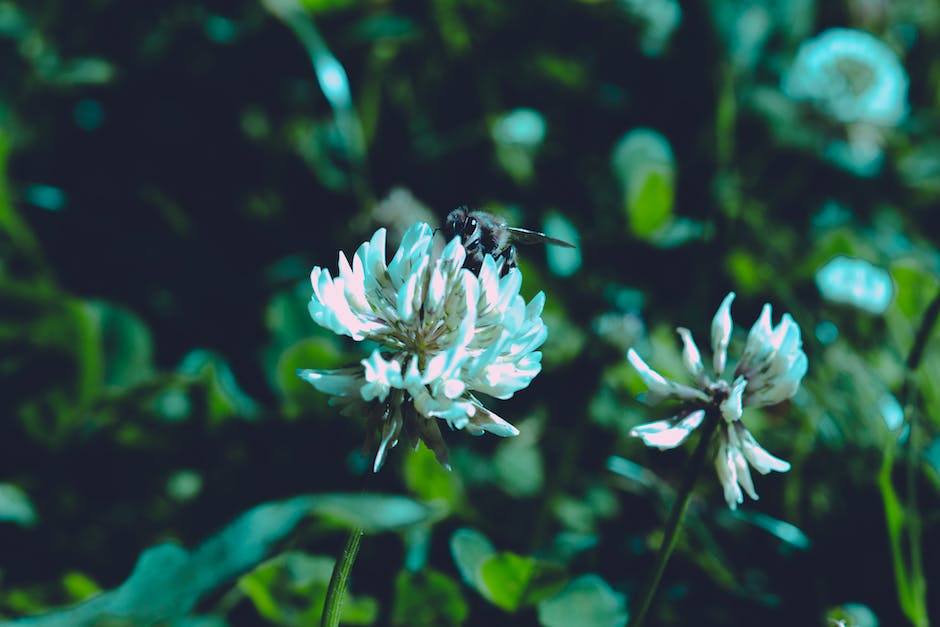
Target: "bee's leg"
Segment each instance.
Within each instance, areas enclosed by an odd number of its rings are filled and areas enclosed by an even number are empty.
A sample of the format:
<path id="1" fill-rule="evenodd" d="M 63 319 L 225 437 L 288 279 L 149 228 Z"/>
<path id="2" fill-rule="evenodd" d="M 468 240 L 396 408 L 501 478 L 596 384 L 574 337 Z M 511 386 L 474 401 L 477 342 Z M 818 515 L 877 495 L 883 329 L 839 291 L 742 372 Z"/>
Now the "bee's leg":
<path id="1" fill-rule="evenodd" d="M 480 246 L 480 240 L 474 240 L 464 245 L 466 255 L 463 267 L 469 270 L 474 274 L 478 274 L 482 264 L 483 255 L 479 252 Z"/>
<path id="2" fill-rule="evenodd" d="M 465 260 L 463 267 L 471 271 L 474 275 L 479 275 L 482 265 L 482 255 L 468 255 Z"/>
<path id="3" fill-rule="evenodd" d="M 516 260 L 516 251 L 514 245 L 509 245 L 499 253 L 496 259 L 497 263 L 501 262 L 502 264 L 500 272 L 500 276 L 504 276 L 507 275 L 510 269 L 517 267 Z"/>

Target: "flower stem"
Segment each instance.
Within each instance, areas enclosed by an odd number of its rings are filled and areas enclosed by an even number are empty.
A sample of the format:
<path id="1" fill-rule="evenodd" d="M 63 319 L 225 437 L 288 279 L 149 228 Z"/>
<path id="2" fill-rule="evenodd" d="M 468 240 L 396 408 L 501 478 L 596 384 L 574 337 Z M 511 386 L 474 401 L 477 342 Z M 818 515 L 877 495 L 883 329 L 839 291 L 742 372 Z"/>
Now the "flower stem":
<path id="1" fill-rule="evenodd" d="M 346 588 L 346 583 L 353 564 L 357 556 L 361 539 L 364 533 L 362 528 L 357 527 L 350 530 L 343 552 L 335 564 L 328 587 L 327 594 L 321 619 L 321 627 L 335 627 L 339 624 L 342 612 L 342 603 Z"/>
<path id="2" fill-rule="evenodd" d="M 905 470 L 907 505 L 902 506 L 891 479 L 891 472 L 895 456 L 896 440 L 886 448 L 879 480 L 884 502 L 892 552 L 896 587 L 902 609 L 914 625 L 924 626 L 929 623 L 927 611 L 927 585 L 922 556 L 922 521 L 917 498 L 917 479 L 920 431 L 916 413 L 911 406 L 914 397 L 915 375 L 921 363 L 928 341 L 940 315 L 940 292 L 928 305 L 917 331 L 905 364 L 905 377 L 898 399 L 904 413 L 905 421 L 909 429 L 906 446 Z M 902 547 L 905 543 L 908 555 L 905 563 Z"/>
<path id="3" fill-rule="evenodd" d="M 677 542 L 680 528 L 686 512 L 695 483 L 704 465 L 710 443 L 721 418 L 716 412 L 710 410 L 706 417 L 697 446 L 686 467 L 683 481 L 665 526 L 664 535 L 654 566 L 643 592 L 641 604 L 629 623 L 629 627 L 639 627 L 643 624 L 659 586 L 667 563 Z"/>

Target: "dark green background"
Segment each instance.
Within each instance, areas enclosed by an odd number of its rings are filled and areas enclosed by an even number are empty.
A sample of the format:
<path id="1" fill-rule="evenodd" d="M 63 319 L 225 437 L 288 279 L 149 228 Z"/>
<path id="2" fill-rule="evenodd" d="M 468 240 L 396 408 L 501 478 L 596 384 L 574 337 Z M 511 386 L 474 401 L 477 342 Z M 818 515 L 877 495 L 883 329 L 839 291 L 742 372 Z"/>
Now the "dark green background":
<path id="1" fill-rule="evenodd" d="M 646 450 L 626 433 L 651 413 L 633 399 L 643 387 L 625 364 L 624 348 L 604 341 L 592 321 L 612 310 L 640 325 L 628 337 L 655 368 L 677 363 L 673 325 L 688 326 L 704 351 L 711 317 L 727 290 L 738 291 L 733 313 L 739 333 L 749 327 L 766 301 L 801 325 L 810 365 L 803 392 L 790 403 L 755 414 L 749 426 L 769 451 L 795 464 L 790 474 L 754 478 L 762 499 L 741 508 L 797 525 L 811 542 L 807 548 L 783 541 L 750 520 L 729 516 L 711 468 L 700 480 L 687 534 L 669 568 L 651 624 L 823 625 L 826 610 L 847 602 L 864 603 L 887 625 L 902 624 L 877 473 L 890 435 L 875 407 L 881 394 L 900 390 L 903 363 L 924 309 L 937 290 L 940 158 L 940 17 L 929 3 L 908 0 L 865 14 L 866 2 L 686 2 L 671 44 L 657 57 L 641 51 L 642 22 L 616 2 L 307 1 L 306 19 L 345 68 L 365 143 L 361 156 L 352 151 L 316 79 L 308 52 L 288 25 L 257 2 L 95 2 L 0 3 L 0 134 L 7 156 L 0 240 L 0 478 L 28 495 L 37 517 L 31 525 L 0 522 L 0 615 L 12 618 L 62 606 L 123 582 L 144 548 L 169 539 L 191 548 L 254 505 L 299 494 L 365 490 L 428 497 L 435 489 L 402 471 L 412 453 L 399 446 L 374 477 L 356 459 L 364 424 L 338 415 L 318 392 L 291 378 L 294 367 L 330 368 L 356 362 L 367 352 L 318 329 L 306 314 L 311 266 L 335 267 L 338 249 L 350 254 L 380 226 L 372 208 L 396 186 L 405 187 L 439 219 L 464 202 L 505 214 L 517 225 L 541 229 L 546 215 L 560 212 L 578 228 L 584 264 L 572 278 L 553 275 L 539 246 L 521 250 L 525 294 L 547 293 L 545 370 L 528 389 L 489 408 L 534 434 L 520 472 L 536 483 L 507 489 L 507 470 L 490 462 L 508 442 L 446 432 L 456 471 L 440 480 L 452 496 L 447 516 L 432 525 L 427 565 L 445 575 L 469 607 L 468 625 L 536 623 L 532 605 L 507 614 L 461 581 L 448 544 L 456 528 L 476 527 L 501 551 L 558 558 L 559 533 L 575 531 L 595 543 L 560 565 L 567 577 L 596 571 L 632 605 L 651 562 L 665 512 L 657 485 L 677 487 L 689 447 L 668 453 Z M 831 26 L 861 27 L 891 42 L 909 42 L 901 59 L 910 76 L 909 118 L 886 134 L 884 171 L 866 179 L 828 162 L 814 148 L 786 141 L 786 123 L 754 104 L 755 90 L 774 90 L 801 41 Z M 611 154 L 623 133 L 640 126 L 655 129 L 672 145 L 675 173 L 671 219 L 689 219 L 701 230 L 672 242 L 631 228 Z M 915 385 L 914 482 L 923 523 L 923 557 L 929 582 L 938 554 L 938 346 L 932 338 Z M 891 271 L 898 295 L 883 317 L 822 300 L 814 273 L 836 253 L 862 258 Z M 405 602 L 395 583 L 409 546 L 392 534 L 368 535 L 353 573 L 352 593 L 377 598 L 381 625 Z M 489 131 L 498 117 L 521 106 L 541 112 L 548 130 L 527 178 L 504 167 Z M 745 65 L 732 61 L 733 17 L 756 6 L 769 17 L 768 36 Z M 236 593 L 231 576 L 196 606 L 236 625 L 262 621 L 251 600 Z M 315 518 L 284 536 L 286 549 L 335 556 L 343 535 Z M 641 487 L 605 469 L 614 453 L 658 474 L 664 483 Z M 845 129 L 791 103 L 799 125 L 821 139 L 842 137 Z M 196 495 L 175 497 L 167 481 L 182 469 L 202 479 Z M 820 343 L 814 333 L 824 320 L 837 324 L 839 339 Z M 160 405 L 168 391 L 189 408 L 179 416 Z M 432 611 L 402 624 L 447 624 Z M 86 587 L 66 585 L 66 573 L 81 573 Z M 829 202 L 844 208 L 835 220 L 822 210 Z M 900 460 L 893 484 L 905 485 Z"/>

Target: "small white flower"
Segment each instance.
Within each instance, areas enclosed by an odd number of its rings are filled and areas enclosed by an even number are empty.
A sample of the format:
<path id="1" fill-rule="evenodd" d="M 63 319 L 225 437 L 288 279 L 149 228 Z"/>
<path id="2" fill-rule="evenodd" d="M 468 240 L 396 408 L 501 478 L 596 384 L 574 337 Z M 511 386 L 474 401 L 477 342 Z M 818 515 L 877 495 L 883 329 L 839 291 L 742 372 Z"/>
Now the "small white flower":
<path id="1" fill-rule="evenodd" d="M 477 275 L 464 267 L 465 251 L 458 237 L 451 240 L 440 255 L 433 254 L 433 231 L 426 223 L 418 223 L 408 230 L 391 261 L 386 264 L 384 227 L 359 247 L 351 262 L 340 252 L 338 277 L 318 265 L 311 272 L 313 295 L 308 307 L 313 320 L 324 327 L 357 340 L 370 340 L 381 345 L 357 367 L 329 371 L 301 370 L 297 373 L 317 389 L 333 396 L 344 415 L 367 415 L 370 421 L 368 447 L 373 448 L 376 433 L 379 437 L 374 465 L 376 472 L 403 431 L 413 447 L 422 439 L 446 467 L 447 451 L 436 419 L 478 435 L 486 431 L 501 436 L 517 436 L 518 429 L 483 407 L 473 393 L 478 392 L 505 400 L 527 385 L 541 370 L 541 353 L 537 351 L 548 335 L 541 314 L 545 299 L 541 292 L 527 304 L 519 293 L 522 275 L 516 267 L 500 277 L 500 268 L 491 256 L 486 256 Z"/>
<path id="2" fill-rule="evenodd" d="M 862 122 L 884 127 L 892 127 L 900 123 L 907 113 L 908 76 L 897 54 L 885 43 L 867 32 L 844 28 L 832 28 L 802 43 L 791 67 L 784 77 L 782 86 L 785 93 L 795 100 L 810 101 L 819 109 L 837 121 L 848 124 Z"/>
<path id="3" fill-rule="evenodd" d="M 889 130 L 900 125 L 909 112 L 908 97 L 909 78 L 898 54 L 884 42 L 867 32 L 848 28 L 831 28 L 801 44 L 792 64 L 783 76 L 781 85 L 783 92 L 793 100 L 806 103 L 842 127 L 837 136 L 827 137 L 828 133 L 822 133 L 818 147 L 822 155 L 832 163 L 860 177 L 871 177 L 881 172 L 885 159 L 884 147 Z"/>
<path id="4" fill-rule="evenodd" d="M 760 446 L 742 422 L 744 408 L 775 404 L 790 398 L 795 394 L 807 370 L 807 357 L 803 351 L 799 327 L 789 314 L 784 314 L 776 327 L 771 324 L 771 306 L 767 303 L 748 334 L 744 351 L 730 379 L 723 379 L 733 324 L 729 308 L 736 294 L 731 292 L 722 300 L 711 326 L 714 378 L 709 377 L 690 331 L 680 326 L 677 330 L 683 342 L 683 363 L 695 382 L 695 388 L 668 379 L 648 366 L 631 347 L 627 358 L 649 389 L 646 401 L 654 403 L 670 398 L 683 402 L 683 409 L 672 418 L 640 425 L 631 429 L 631 435 L 642 439 L 646 445 L 663 450 L 679 446 L 707 417 L 719 421 L 720 442 L 715 460 L 715 466 L 728 506 L 734 509 L 743 501 L 743 491 L 754 500 L 758 498 L 751 479 L 749 465 L 762 474 L 772 471 L 785 472 L 791 467 L 788 463 L 773 456 Z"/>

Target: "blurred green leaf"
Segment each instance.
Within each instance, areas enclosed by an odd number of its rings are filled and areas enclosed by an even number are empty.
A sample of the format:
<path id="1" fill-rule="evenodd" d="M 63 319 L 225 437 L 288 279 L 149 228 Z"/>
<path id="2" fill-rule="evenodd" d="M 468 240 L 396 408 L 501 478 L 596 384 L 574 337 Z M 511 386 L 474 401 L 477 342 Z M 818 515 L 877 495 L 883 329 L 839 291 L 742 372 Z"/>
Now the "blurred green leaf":
<path id="1" fill-rule="evenodd" d="M 333 340 L 321 337 L 313 337 L 300 341 L 284 350 L 280 355 L 273 370 L 276 377 L 276 388 L 285 398 L 285 412 L 292 417 L 303 413 L 305 408 L 314 407 L 322 409 L 327 408 L 327 399 L 322 395 L 310 393 L 310 385 L 297 376 L 297 369 L 334 369 L 348 364 L 342 363 L 344 356 Z"/>
<path id="2" fill-rule="evenodd" d="M 594 574 L 585 574 L 572 581 L 558 594 L 541 602 L 538 606 L 538 613 L 540 624 L 546 627 L 568 627 L 574 625 L 581 627 L 619 627 L 625 625 L 628 617 L 623 595 L 614 592 L 602 578 Z"/>
<path id="3" fill-rule="evenodd" d="M 494 604 L 512 613 L 520 608 L 535 567 L 535 560 L 509 552 L 504 552 L 490 556 L 482 563 L 480 571 L 480 580 L 483 585 L 479 590 L 482 595 Z"/>
<path id="4" fill-rule="evenodd" d="M 481 577 L 482 566 L 487 559 L 495 554 L 495 549 L 489 540 L 480 532 L 465 528 L 456 530 L 450 540 L 451 553 L 464 582 L 478 590 L 483 584 Z"/>
<path id="5" fill-rule="evenodd" d="M 129 311 L 101 301 L 89 302 L 91 315 L 95 316 L 99 327 L 104 356 L 104 385 L 126 387 L 142 382 L 153 374 L 153 346 L 148 327 L 138 317 Z"/>
<path id="6" fill-rule="evenodd" d="M 183 359 L 178 368 L 180 374 L 198 378 L 206 383 L 206 400 L 208 413 L 211 418 L 218 420 L 231 417 L 250 419 L 255 418 L 260 410 L 258 404 L 242 390 L 226 360 L 220 354 L 204 349 L 190 351 Z"/>
<path id="7" fill-rule="evenodd" d="M 12 522 L 25 527 L 33 526 L 37 521 L 37 514 L 28 496 L 17 486 L 3 482 L 0 486 L 0 521 Z"/>
<path id="8" fill-rule="evenodd" d="M 567 578 L 567 574 L 560 565 L 509 552 L 497 553 L 492 545 L 484 535 L 472 529 L 460 529 L 453 534 L 450 544 L 452 554 L 464 581 L 479 592 L 488 601 L 509 612 L 514 612 L 520 608 L 537 603 L 558 590 Z"/>
<path id="9" fill-rule="evenodd" d="M 252 602 L 260 615 L 273 624 L 286 626 L 315 624 L 320 620 L 335 559 L 290 551 L 261 564 L 238 580 L 238 587 Z M 352 596 L 347 592 L 344 597 L 342 623 L 353 625 L 369 625 L 374 623 L 378 615 L 378 604 L 373 598 Z"/>
<path id="10" fill-rule="evenodd" d="M 497 485 L 511 495 L 518 498 L 536 496 L 543 487 L 545 473 L 542 453 L 539 447 L 539 440 L 542 430 L 542 421 L 536 418 L 531 418 L 516 424 L 521 433 L 516 437 L 502 441 L 493 457 L 492 463 L 497 474 Z"/>
<path id="11" fill-rule="evenodd" d="M 566 313 L 559 308 L 553 308 L 544 310 L 542 319 L 551 331 L 542 348 L 543 356 L 543 364 L 547 370 L 561 366 L 574 360 L 584 349 L 587 337 L 583 329 L 569 318 Z"/>
<path id="12" fill-rule="evenodd" d="M 654 129 L 638 128 L 624 134 L 614 148 L 611 159 L 614 174 L 620 182 L 623 191 L 624 205 L 631 230 L 638 238 L 649 239 L 671 219 L 674 201 L 675 168 L 672 150 L 668 140 Z"/>
<path id="13" fill-rule="evenodd" d="M 424 568 L 419 572 L 401 571 L 395 579 L 395 602 L 391 619 L 391 625 L 410 627 L 441 627 L 462 625 L 469 615 L 469 606 L 461 594 L 459 584 L 445 574 L 430 568 Z"/>
<path id="14" fill-rule="evenodd" d="M 838 607 L 830 609 L 826 614 L 827 619 L 833 627 L 879 627 L 880 623 L 876 615 L 868 606 L 858 603 L 847 603 Z"/>
<path id="15" fill-rule="evenodd" d="M 733 518 L 744 521 L 764 530 L 773 535 L 791 547 L 802 550 L 808 550 L 811 545 L 810 539 L 795 525 L 769 516 L 760 512 L 739 509 L 725 513 Z"/>
<path id="16" fill-rule="evenodd" d="M 922 313 L 933 294 L 929 290 L 925 290 L 925 285 L 936 285 L 936 277 L 933 273 L 910 260 L 901 260 L 891 265 L 890 272 L 897 285 L 897 289 L 895 301 L 902 314 L 908 319 L 917 319 Z"/>
<path id="17" fill-rule="evenodd" d="M 362 493 L 360 494 L 327 494 L 314 497 L 311 503 L 312 512 L 334 519 L 349 527 L 360 527 L 368 534 L 400 528 L 427 521 L 439 514 L 428 506 L 403 496 Z"/>
<path id="18" fill-rule="evenodd" d="M 191 552 L 175 544 L 162 544 L 144 551 L 127 580 L 117 588 L 70 608 L 38 616 L 12 621 L 11 625 L 27 625 L 37 627 L 89 627 L 113 620 L 142 625 L 186 616 L 205 595 L 249 569 L 254 567 L 306 517 L 312 515 L 326 516 L 366 528 L 370 532 L 382 531 L 426 520 L 429 514 L 428 508 L 407 498 L 374 494 L 348 495 L 342 493 L 296 497 L 292 499 L 260 505 L 243 514 Z M 360 624 L 369 624 L 375 613 L 374 603 L 365 599 L 362 604 L 349 606 Z M 249 586 L 263 608 L 270 610 L 271 606 L 256 586 L 257 578 Z M 316 563 L 304 562 L 307 576 L 316 571 Z"/>
<path id="19" fill-rule="evenodd" d="M 324 13 L 346 8 L 354 4 L 355 0 L 298 0 L 299 4 L 305 9 L 313 13 Z"/>
<path id="20" fill-rule="evenodd" d="M 83 573 L 72 571 L 67 573 L 62 579 L 63 588 L 73 601 L 81 601 L 101 592 L 100 586 L 92 579 Z"/>
<path id="21" fill-rule="evenodd" d="M 442 501 L 446 503 L 449 510 L 453 511 L 463 507 L 465 496 L 459 474 L 446 469 L 439 463 L 431 450 L 421 441 L 417 450 L 405 457 L 403 472 L 406 487 L 424 501 Z"/>
<path id="22" fill-rule="evenodd" d="M 673 183 L 671 177 L 662 172 L 653 170 L 641 175 L 637 175 L 631 183 L 626 202 L 626 207 L 632 232 L 640 238 L 649 238 L 659 229 L 664 226 L 671 217 L 674 198 Z"/>

